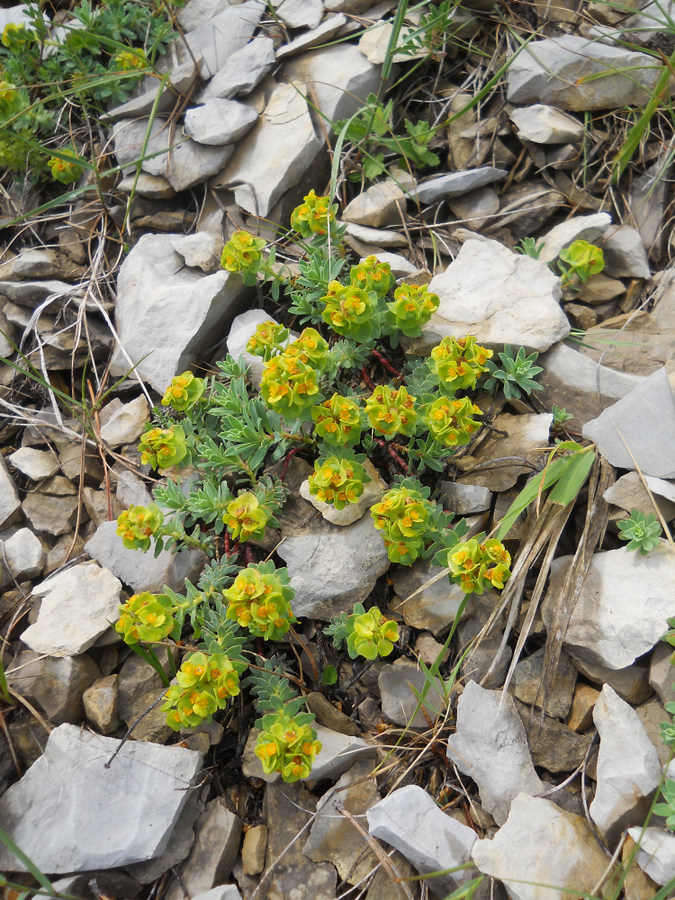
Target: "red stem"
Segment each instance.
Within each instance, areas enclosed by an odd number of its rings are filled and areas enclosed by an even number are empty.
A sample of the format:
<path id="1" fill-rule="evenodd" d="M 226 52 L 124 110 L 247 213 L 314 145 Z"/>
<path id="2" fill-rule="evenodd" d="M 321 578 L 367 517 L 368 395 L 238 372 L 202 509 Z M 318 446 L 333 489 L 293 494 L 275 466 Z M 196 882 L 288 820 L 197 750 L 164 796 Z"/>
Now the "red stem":
<path id="1" fill-rule="evenodd" d="M 248 544 L 245 544 L 243 549 L 244 551 L 244 560 L 248 566 L 254 563 L 254 557 L 253 552 L 251 548 Z"/>
<path id="2" fill-rule="evenodd" d="M 408 474 L 410 473 L 409 466 L 396 450 L 389 444 L 381 438 L 376 438 L 375 441 L 381 448 L 385 449 L 388 455 Z"/>
<path id="3" fill-rule="evenodd" d="M 280 477 L 282 481 L 286 478 L 291 459 L 303 448 L 297 447 L 291 449 L 286 455 L 283 462 L 282 467 L 280 471 Z"/>
<path id="4" fill-rule="evenodd" d="M 371 390 L 375 390 L 375 385 L 370 378 L 366 370 L 365 366 L 363 366 L 361 372 L 363 378 L 366 384 Z"/>
<path id="5" fill-rule="evenodd" d="M 389 361 L 385 356 L 376 349 L 372 349 L 372 356 L 382 365 L 384 369 L 405 384 L 405 378 Z"/>

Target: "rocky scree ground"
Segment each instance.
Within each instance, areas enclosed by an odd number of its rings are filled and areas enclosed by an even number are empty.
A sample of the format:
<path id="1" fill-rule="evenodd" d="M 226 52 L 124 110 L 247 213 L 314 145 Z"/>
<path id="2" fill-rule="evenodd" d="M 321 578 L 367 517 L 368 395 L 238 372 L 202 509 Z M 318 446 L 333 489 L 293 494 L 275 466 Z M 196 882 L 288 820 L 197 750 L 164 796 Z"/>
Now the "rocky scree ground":
<path id="1" fill-rule="evenodd" d="M 669 647 L 660 640 L 675 612 L 675 554 L 668 538 L 645 557 L 619 543 L 616 523 L 634 509 L 675 517 L 675 280 L 671 242 L 673 136 L 665 82 L 647 129 L 616 184 L 612 164 L 652 96 L 673 42 L 670 4 L 468 1 L 445 6 L 444 28 L 419 35 L 420 17 L 440 8 L 426 3 L 410 9 L 385 83 L 396 3 L 190 0 L 178 14 L 181 34 L 162 64 L 170 74 L 159 95 L 153 78 L 91 127 L 100 148 L 123 168 L 100 201 L 86 192 L 41 214 L 39 191 L 4 173 L 2 203 L 5 226 L 0 277 L 3 412 L 0 484 L 2 658 L 12 701 L 2 705 L 0 827 L 61 892 L 82 897 L 239 898 L 444 897 L 482 875 L 474 896 L 563 897 L 569 890 L 639 899 L 673 894 L 675 839 L 657 816 L 641 828 L 670 756 L 658 733 L 673 695 Z M 288 567 L 305 645 L 340 666 L 342 678 L 334 688 L 311 683 L 305 657 L 305 690 L 323 748 L 308 781 L 289 785 L 264 774 L 253 752 L 255 713 L 243 699 L 205 726 L 174 736 L 157 705 L 165 689 L 151 665 L 128 650 L 110 626 L 129 593 L 181 587 L 204 566 L 198 551 L 152 555 L 125 550 L 116 534 L 116 516 L 131 505 L 147 505 L 155 475 L 141 463 L 136 444 L 169 380 L 189 367 L 204 375 L 228 352 L 238 357 L 258 323 L 272 316 L 294 326 L 286 307 L 219 266 L 223 244 L 241 226 L 274 241 L 303 195 L 327 188 L 336 137 L 328 125 L 351 116 L 376 92 L 393 99 L 393 131 L 403 134 L 403 119 L 436 127 L 428 148 L 439 162 L 425 168 L 383 144 L 386 169 L 371 182 L 363 173 L 378 146 L 345 144 L 336 166 L 335 197 L 355 261 L 374 252 L 403 280 L 426 284 L 440 297 L 439 311 L 406 353 L 424 353 L 444 335 L 470 335 L 497 351 L 506 343 L 539 353 L 541 391 L 519 398 L 487 397 L 491 427 L 452 459 L 433 485 L 446 510 L 467 518 L 475 533 L 496 526 L 527 479 L 543 468 L 556 436 L 594 443 L 599 455 L 589 483 L 570 510 L 530 507 L 506 537 L 521 574 L 504 610 L 493 592 L 471 600 L 421 709 L 416 698 L 450 628 L 463 595 L 427 561 L 392 566 L 367 513 L 345 526 L 326 521 L 300 491 L 310 465 L 296 455 L 286 476 L 293 493 L 282 522 L 278 559 Z M 333 614 L 373 600 L 401 624 L 401 638 L 390 658 L 366 664 L 335 655 L 321 630 Z M 578 238 L 603 248 L 606 268 L 573 291 L 547 265 Z M 10 848 L 0 848 L 0 869 L 30 887 L 33 878 Z M 84 385 L 89 434 L 61 400 Z M 545 703 L 538 687 L 556 641 L 560 655 Z M 296 263 L 298 249 L 286 237 L 276 246 L 279 260 Z M 515 251 L 524 238 L 535 238 L 537 259 Z M 465 865 L 458 871 L 421 881 L 397 880 Z M 2 9 L 2 23 L 23 21 L 24 8 Z M 363 377 L 384 380 L 378 361 L 369 360 Z M 378 476 L 389 483 L 397 468 L 384 459 Z M 554 430 L 553 405 L 572 415 Z M 31 363 L 42 384 L 16 370 Z M 482 639 L 459 664 L 462 652 L 479 633 Z"/>

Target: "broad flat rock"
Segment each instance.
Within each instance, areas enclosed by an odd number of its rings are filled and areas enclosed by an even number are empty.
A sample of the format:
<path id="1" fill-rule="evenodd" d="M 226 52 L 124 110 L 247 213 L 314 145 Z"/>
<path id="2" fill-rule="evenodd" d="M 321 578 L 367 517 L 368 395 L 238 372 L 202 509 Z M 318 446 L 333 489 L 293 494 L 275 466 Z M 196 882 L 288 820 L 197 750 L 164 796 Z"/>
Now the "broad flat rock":
<path id="1" fill-rule="evenodd" d="M 603 456 L 615 467 L 633 470 L 639 467 L 643 474 L 661 478 L 675 478 L 675 398 L 669 383 L 666 367 L 662 367 L 647 377 L 629 393 L 583 427 L 583 436 L 594 442 Z"/>
<path id="2" fill-rule="evenodd" d="M 389 179 L 372 185 L 352 200 L 343 211 L 342 217 L 344 221 L 375 228 L 387 225 L 400 225 L 405 217 L 405 195 L 403 191 L 394 181 Z"/>
<path id="3" fill-rule="evenodd" d="M 35 579 L 41 574 L 44 566 L 46 555 L 43 547 L 40 541 L 29 528 L 21 528 L 8 539 L 0 542 L 0 553 L 2 554 L 3 564 L 0 568 L 0 587 L 6 587 L 13 583 L 13 578 L 18 582 Z"/>
<path id="4" fill-rule="evenodd" d="M 660 885 L 665 885 L 675 878 L 675 834 L 665 829 L 656 827 L 649 827 L 644 830 L 640 827 L 628 828 L 628 834 L 639 846 L 636 857 L 637 865 L 654 881 Z"/>
<path id="5" fill-rule="evenodd" d="M 280 544 L 277 551 L 287 565 L 295 595 L 291 605 L 295 615 L 329 620 L 343 610 L 350 610 L 354 603 L 364 600 L 371 591 L 378 577 L 389 568 L 390 563 L 381 533 L 374 526 L 371 516 L 365 516 L 354 524 L 344 527 L 327 524 L 312 525 L 309 533 L 289 537 Z"/>
<path id="6" fill-rule="evenodd" d="M 645 514 L 654 514 L 654 501 L 667 522 L 675 516 L 675 484 L 668 481 L 650 476 L 643 476 L 644 483 L 638 472 L 630 472 L 620 477 L 610 488 L 604 492 L 603 497 L 606 501 L 620 507 L 629 514 L 634 508 Z"/>
<path id="7" fill-rule="evenodd" d="M 126 375 L 135 364 L 135 371 L 161 394 L 174 376 L 188 368 L 201 352 L 213 343 L 213 335 L 235 311 L 249 293 L 238 275 L 222 271 L 207 276 L 185 266 L 180 256 L 173 248 L 174 234 L 145 234 L 139 240 L 123 263 L 119 273 L 116 309 L 116 325 L 123 350 L 118 347 L 113 355 L 111 371 L 114 376 Z"/>
<path id="8" fill-rule="evenodd" d="M 62 658 L 44 656 L 29 649 L 20 653 L 7 673 L 9 683 L 22 695 L 42 709 L 49 720 L 55 724 L 80 722 L 84 715 L 84 711 L 82 698 L 83 692 L 102 676 L 99 668 L 87 654 Z"/>
<path id="9" fill-rule="evenodd" d="M 496 241 L 470 239 L 463 244 L 458 255 L 445 271 L 431 279 L 429 290 L 439 296 L 440 304 L 425 330 L 440 336 L 464 337 L 468 334 L 475 336 L 480 344 L 500 347 L 506 343 L 542 352 L 569 335 L 569 323 L 559 304 L 561 295 L 560 280 L 539 260 L 513 252 Z"/>
<path id="10" fill-rule="evenodd" d="M 236 203 L 247 212 L 264 217 L 287 190 L 296 185 L 317 155 L 323 143 L 315 131 L 306 101 L 291 84 L 279 84 L 272 90 L 266 107 L 253 128 L 237 146 L 236 152 L 225 168 L 212 182 L 213 187 L 233 187 Z"/>
<path id="11" fill-rule="evenodd" d="M 419 699 L 428 677 L 412 664 L 383 664 L 378 677 L 378 684 L 382 699 L 382 714 L 388 720 L 398 725 L 426 729 L 442 714 L 445 707 L 442 681 L 438 676 L 434 679 L 424 699 L 423 703 L 419 704 Z"/>
<path id="12" fill-rule="evenodd" d="M 576 892 L 592 892 L 606 871 L 607 860 L 586 820 L 580 816 L 563 811 L 552 801 L 522 793 L 515 797 L 507 820 L 492 839 L 477 840 L 473 847 L 472 859 L 479 871 L 503 882 L 512 900 L 564 900 Z M 555 889 L 539 885 L 556 885 Z"/>
<path id="13" fill-rule="evenodd" d="M 21 447 L 7 457 L 11 464 L 25 475 L 35 481 L 55 475 L 59 470 L 59 462 L 54 453 L 30 447 Z"/>
<path id="14" fill-rule="evenodd" d="M 571 111 L 610 109 L 631 106 L 644 107 L 659 77 L 659 69 L 651 56 L 572 35 L 564 35 L 560 37 L 533 41 L 512 60 L 507 75 L 507 97 L 509 101 L 519 104 L 544 102 Z"/>
<path id="15" fill-rule="evenodd" d="M 305 50 L 311 49 L 327 42 L 338 33 L 348 20 L 341 13 L 328 17 L 317 27 L 300 35 L 289 43 L 281 46 L 276 52 L 276 58 L 279 60 L 297 55 Z"/>
<path id="16" fill-rule="evenodd" d="M 618 696 L 608 685 L 604 685 L 593 711 L 593 717 L 600 739 L 597 763 L 597 784 L 595 796 L 589 808 L 590 815 L 600 831 L 608 841 L 613 842 L 627 825 L 635 825 L 643 821 L 653 794 L 661 780 L 662 768 L 656 749 L 650 740 L 635 710 Z"/>
<path id="17" fill-rule="evenodd" d="M 394 599 L 390 608 L 402 615 L 407 626 L 422 629 L 427 629 L 437 636 L 449 630 L 463 601 L 466 596 L 459 585 L 450 582 L 442 567 L 433 565 L 427 560 L 418 560 L 410 567 L 396 567 L 391 575 L 398 600 Z M 463 618 L 471 616 L 473 608 L 470 600 L 463 614 Z M 427 583 L 436 578 L 433 584 Z"/>
<path id="18" fill-rule="evenodd" d="M 222 68 L 217 71 L 204 90 L 198 95 L 197 99 L 201 104 L 212 98 L 229 98 L 248 95 L 262 80 L 275 64 L 274 43 L 271 38 L 256 37 L 231 55 Z M 192 0 L 191 6 L 196 0 Z"/>
<path id="19" fill-rule="evenodd" d="M 468 775 L 477 783 L 483 808 L 493 816 L 499 825 L 507 820 L 511 800 L 522 792 L 533 795 L 541 794 L 545 788 L 536 773 L 530 755 L 525 729 L 511 696 L 500 691 L 486 690 L 471 680 L 466 686 L 458 701 L 456 731 L 448 740 L 447 755 L 464 774 Z"/>
<path id="20" fill-rule="evenodd" d="M 438 203 L 456 196 L 460 196 L 477 189 L 498 181 L 504 180 L 508 174 L 506 170 L 490 166 L 484 166 L 479 168 L 437 175 L 418 183 L 417 187 L 414 193 L 418 201 L 423 204 Z"/>
<path id="21" fill-rule="evenodd" d="M 53 874 L 111 868 L 149 859 L 162 853 L 189 794 L 188 789 L 202 766 L 202 755 L 179 747 L 164 747 L 132 741 L 125 744 L 109 769 L 104 765 L 121 743 L 117 740 L 93 734 L 65 723 L 51 733 L 44 753 L 20 780 L 0 798 L 0 816 L 4 830 L 42 872 Z M 0 850 L 0 868 L 9 872 L 27 870 L 4 845 Z"/>
<path id="22" fill-rule="evenodd" d="M 476 840 L 476 833 L 441 811 L 429 794 L 420 787 L 409 785 L 394 791 L 369 809 L 366 814 L 370 834 L 396 848 L 421 874 L 425 874 L 464 865 L 470 861 L 471 850 Z M 464 884 L 474 876 L 471 869 L 467 868 L 450 874 L 431 878 L 425 883 L 432 892 L 443 897 Z"/>
<path id="23" fill-rule="evenodd" d="M 58 657 L 79 655 L 90 648 L 118 617 L 120 600 L 121 582 L 108 571 L 94 563 L 83 563 L 52 576 L 33 589 L 33 595 L 42 598 L 37 620 L 22 633 L 21 640 L 34 651 Z"/>
<path id="24" fill-rule="evenodd" d="M 185 131 L 196 142 L 209 145 L 222 145 L 234 143 L 242 137 L 252 128 L 258 117 L 257 111 L 252 107 L 233 100 L 213 98 L 201 106 L 193 107 L 185 113 Z"/>
<path id="25" fill-rule="evenodd" d="M 573 117 L 566 114 L 554 107 L 543 104 L 536 104 L 526 107 L 516 107 L 508 115 L 518 130 L 518 138 L 540 144 L 555 144 L 579 141 L 584 137 L 584 125 Z"/>
<path id="26" fill-rule="evenodd" d="M 596 213 L 584 216 L 576 216 L 559 223 L 542 236 L 538 243 L 543 245 L 538 258 L 548 264 L 557 258 L 561 250 L 576 240 L 585 240 L 592 243 L 605 234 L 611 224 L 611 216 L 606 213 Z"/>
<path id="27" fill-rule="evenodd" d="M 546 708 L 546 714 L 555 718 L 565 719 L 569 712 L 577 677 L 577 671 L 566 653 L 562 651 Z M 512 683 L 512 691 L 516 698 L 528 705 L 533 705 L 538 698 L 539 687 L 543 670 L 545 648 L 542 647 L 529 656 L 520 660 L 515 668 Z M 537 708 L 541 708 L 541 704 L 537 704 Z"/>
<path id="28" fill-rule="evenodd" d="M 565 635 L 564 646 L 570 656 L 614 669 L 624 669 L 656 645 L 663 633 L 666 619 L 675 615 L 675 596 L 670 588 L 675 578 L 675 557 L 665 541 L 645 557 L 624 547 L 594 554 Z M 556 601 L 573 556 L 564 556 L 553 561 L 549 591 L 542 605 L 542 617 L 548 628 L 552 619 L 552 603 Z"/>

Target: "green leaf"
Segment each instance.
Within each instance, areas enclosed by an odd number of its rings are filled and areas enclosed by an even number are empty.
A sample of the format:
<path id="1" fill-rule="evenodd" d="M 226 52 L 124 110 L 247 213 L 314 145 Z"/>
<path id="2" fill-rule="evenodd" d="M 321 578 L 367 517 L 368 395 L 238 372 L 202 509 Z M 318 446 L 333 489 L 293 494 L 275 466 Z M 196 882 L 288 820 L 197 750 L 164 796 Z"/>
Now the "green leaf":
<path id="1" fill-rule="evenodd" d="M 568 460 L 564 458 L 556 460 L 529 481 L 513 502 L 502 520 L 496 536 L 498 540 L 502 540 L 506 535 L 522 512 L 536 499 L 540 491 L 548 488 L 559 480 L 564 473 Z"/>
<path id="2" fill-rule="evenodd" d="M 338 675 L 337 670 L 334 666 L 330 665 L 326 665 L 323 669 L 321 680 L 321 685 L 333 685 L 337 683 L 338 679 Z"/>
<path id="3" fill-rule="evenodd" d="M 574 500 L 585 483 L 595 460 L 595 451 L 589 450 L 564 459 L 567 464 L 550 495 L 550 500 L 565 507 Z"/>
<path id="4" fill-rule="evenodd" d="M 13 704 L 13 701 L 10 696 L 5 672 L 3 664 L 0 658 L 0 690 L 4 696 L 8 703 Z"/>

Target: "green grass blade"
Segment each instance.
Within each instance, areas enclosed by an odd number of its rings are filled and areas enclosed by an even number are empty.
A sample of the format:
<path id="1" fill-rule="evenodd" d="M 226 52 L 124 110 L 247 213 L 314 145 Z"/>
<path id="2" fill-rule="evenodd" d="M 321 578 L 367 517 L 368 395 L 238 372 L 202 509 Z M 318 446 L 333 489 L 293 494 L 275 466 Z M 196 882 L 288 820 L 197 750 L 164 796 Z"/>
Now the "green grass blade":
<path id="1" fill-rule="evenodd" d="M 590 449 L 575 454 L 562 461 L 568 463 L 549 496 L 550 501 L 566 506 L 574 500 L 585 483 L 595 460 L 596 453 Z"/>
<path id="2" fill-rule="evenodd" d="M 537 497 L 541 490 L 547 489 L 561 478 L 569 462 L 569 458 L 557 459 L 529 481 L 513 502 L 502 520 L 497 533 L 497 539 L 502 540 L 520 515 Z"/>
<path id="3" fill-rule="evenodd" d="M 8 703 L 13 704 L 9 691 L 6 675 L 3 664 L 0 657 L 0 690 Z"/>
<path id="4" fill-rule="evenodd" d="M 49 880 L 36 865 L 21 850 L 4 831 L 0 830 L 0 840 L 33 876 L 50 896 L 57 896 L 57 892 Z"/>

